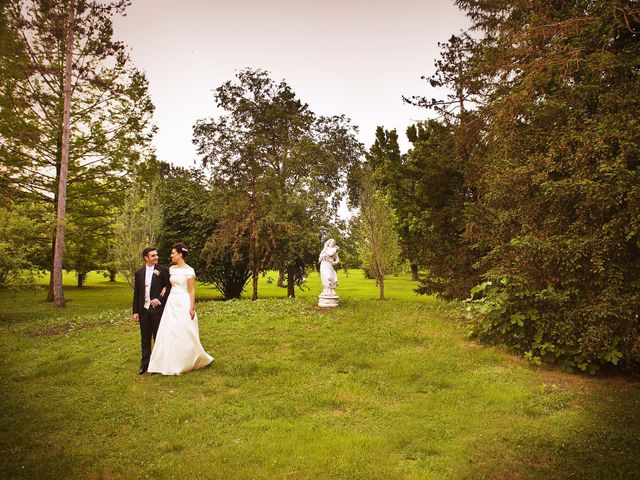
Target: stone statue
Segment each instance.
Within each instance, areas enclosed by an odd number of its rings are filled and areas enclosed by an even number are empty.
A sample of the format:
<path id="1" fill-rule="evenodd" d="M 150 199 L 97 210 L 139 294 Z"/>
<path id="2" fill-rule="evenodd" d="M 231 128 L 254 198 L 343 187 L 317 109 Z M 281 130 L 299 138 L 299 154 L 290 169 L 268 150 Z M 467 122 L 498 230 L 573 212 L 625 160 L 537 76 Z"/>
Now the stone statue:
<path id="1" fill-rule="evenodd" d="M 336 294 L 335 290 L 338 285 L 338 278 L 334 266 L 339 262 L 338 251 L 339 248 L 334 239 L 330 239 L 325 242 L 324 247 L 319 256 L 320 268 L 320 273 L 323 289 L 322 293 L 319 296 L 319 301 L 318 306 L 323 307 L 337 307 L 339 302 L 339 298 Z"/>

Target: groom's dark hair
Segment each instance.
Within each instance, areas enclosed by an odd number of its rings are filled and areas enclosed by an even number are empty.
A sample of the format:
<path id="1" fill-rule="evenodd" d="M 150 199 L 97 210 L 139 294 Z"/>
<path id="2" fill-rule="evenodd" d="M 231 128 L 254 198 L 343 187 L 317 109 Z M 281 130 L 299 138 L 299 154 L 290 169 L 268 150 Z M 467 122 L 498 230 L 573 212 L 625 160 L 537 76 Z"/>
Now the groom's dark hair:
<path id="1" fill-rule="evenodd" d="M 152 251 L 154 251 L 158 250 L 154 247 L 147 247 L 143 249 L 142 253 L 142 257 L 145 258 L 146 258 L 148 254 Z"/>

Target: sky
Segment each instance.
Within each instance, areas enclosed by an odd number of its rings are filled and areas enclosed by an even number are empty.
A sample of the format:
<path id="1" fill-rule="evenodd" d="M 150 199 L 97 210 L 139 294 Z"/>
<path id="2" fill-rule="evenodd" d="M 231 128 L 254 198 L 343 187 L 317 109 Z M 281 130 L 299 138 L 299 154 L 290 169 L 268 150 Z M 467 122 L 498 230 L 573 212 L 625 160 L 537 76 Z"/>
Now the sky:
<path id="1" fill-rule="evenodd" d="M 403 151 L 409 147 L 404 131 L 408 125 L 433 115 L 429 112 L 403 103 L 402 96 L 421 95 L 431 97 L 437 95 L 420 76 L 434 73 L 434 61 L 439 55 L 438 44 L 468 26 L 468 21 L 451 0 L 327 0 L 314 2 L 302 0 L 133 0 L 126 16 L 114 18 L 114 37 L 128 45 L 135 66 L 147 74 L 155 108 L 154 119 L 159 130 L 153 142 L 159 159 L 186 167 L 200 164 L 192 141 L 192 127 L 198 119 L 215 117 L 223 113 L 216 109 L 213 90 L 246 67 L 268 70 L 274 81 L 285 80 L 299 97 L 318 115 L 347 115 L 359 129 L 359 139 L 369 149 L 378 125 L 397 130 Z"/>

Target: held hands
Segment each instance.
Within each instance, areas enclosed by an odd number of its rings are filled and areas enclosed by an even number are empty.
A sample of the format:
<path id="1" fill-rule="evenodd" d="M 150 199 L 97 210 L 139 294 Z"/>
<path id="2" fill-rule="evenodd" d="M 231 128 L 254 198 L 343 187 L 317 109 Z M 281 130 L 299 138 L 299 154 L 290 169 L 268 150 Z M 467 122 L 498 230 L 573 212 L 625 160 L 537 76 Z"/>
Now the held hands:
<path id="1" fill-rule="evenodd" d="M 134 313 L 132 317 L 132 321 L 137 322 L 139 322 L 139 314 L 135 313 Z"/>
<path id="2" fill-rule="evenodd" d="M 157 308 L 161 303 L 158 299 L 154 299 L 150 301 L 150 305 L 154 308 Z M 162 291 L 161 291 L 159 296 L 162 297 L 164 297 L 166 292 L 166 287 L 163 287 Z"/>
<path id="3" fill-rule="evenodd" d="M 190 309 L 190 316 L 193 321 L 195 317 L 195 309 L 196 308 L 192 307 Z"/>

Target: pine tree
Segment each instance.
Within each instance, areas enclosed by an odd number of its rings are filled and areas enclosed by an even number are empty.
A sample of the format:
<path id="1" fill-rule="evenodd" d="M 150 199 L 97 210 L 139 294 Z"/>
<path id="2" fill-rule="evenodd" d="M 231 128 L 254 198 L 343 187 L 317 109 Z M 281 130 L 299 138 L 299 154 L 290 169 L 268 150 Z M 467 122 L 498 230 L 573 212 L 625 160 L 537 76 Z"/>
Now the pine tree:
<path id="1" fill-rule="evenodd" d="M 0 61 L 3 71 L 9 72 L 0 91 L 0 102 L 4 107 L 0 116 L 0 161 L 3 181 L 11 195 L 50 205 L 49 212 L 62 212 L 64 196 L 61 188 L 66 187 L 66 204 L 64 210 L 70 217 L 86 192 L 85 183 L 91 183 L 97 187 L 94 193 L 109 209 L 110 203 L 123 197 L 109 195 L 122 191 L 123 177 L 146 152 L 153 130 L 151 123 L 152 104 L 149 99 L 145 76 L 131 67 L 123 45 L 112 39 L 112 15 L 123 12 L 129 2 L 123 0 L 108 4 L 95 1 L 72 2 L 68 0 L 57 2 L 42 0 L 8 0 L 4 9 L 7 30 L 17 39 L 10 50 L 4 50 Z M 63 176 L 63 118 L 65 99 L 65 69 L 68 64 L 70 69 L 68 177 L 65 183 Z M 51 268 L 50 300 L 53 300 L 53 285 L 54 271 L 60 272 L 63 258 L 59 250 L 55 268 Z M 67 44 L 72 48 L 72 63 L 64 61 Z M 56 251 L 55 236 L 51 231 L 51 252 Z M 72 45 L 67 41 L 70 30 L 74 32 Z M 73 22 L 67 21 L 72 12 L 74 16 Z M 72 218 L 80 218 L 78 211 Z"/>

